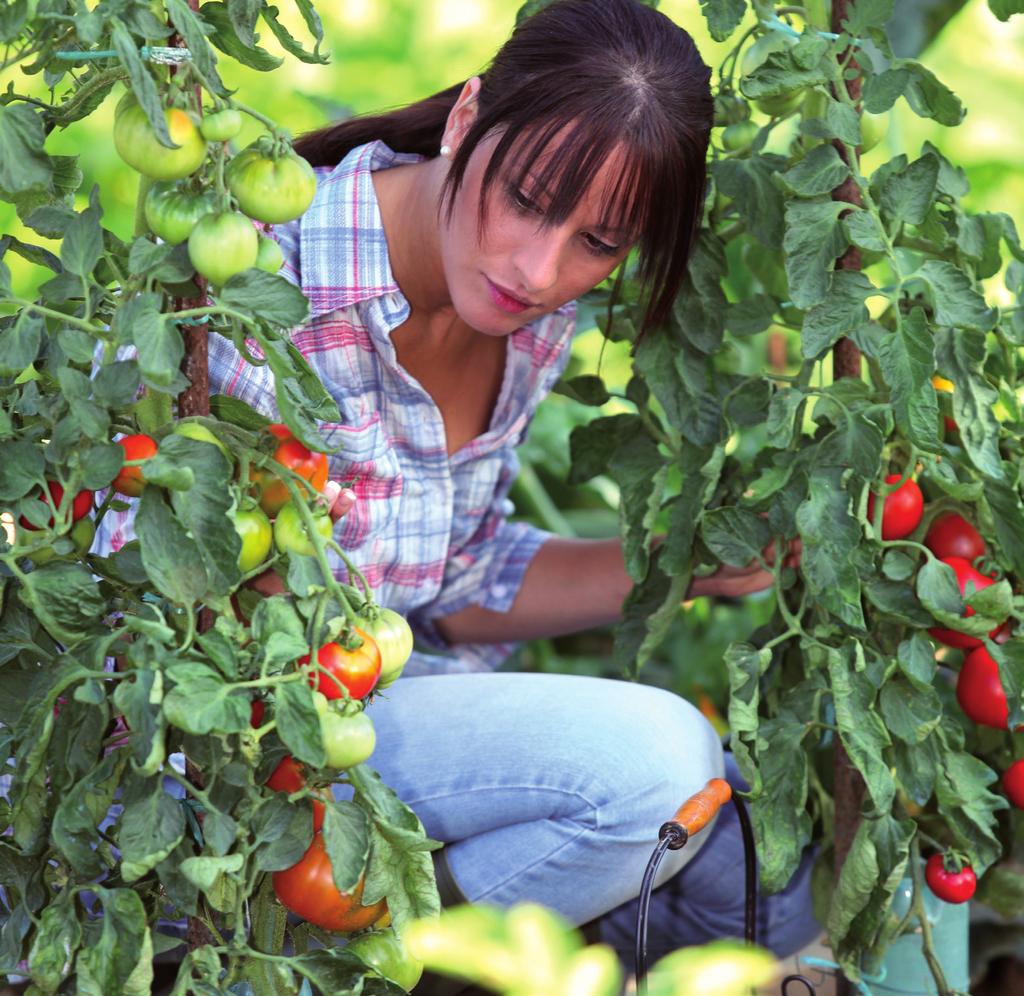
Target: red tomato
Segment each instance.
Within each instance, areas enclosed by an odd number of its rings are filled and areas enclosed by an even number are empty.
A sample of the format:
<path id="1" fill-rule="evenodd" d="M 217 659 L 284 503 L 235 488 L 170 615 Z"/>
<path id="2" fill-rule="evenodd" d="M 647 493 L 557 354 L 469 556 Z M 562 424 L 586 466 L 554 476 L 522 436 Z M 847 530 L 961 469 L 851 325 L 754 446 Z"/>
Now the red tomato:
<path id="1" fill-rule="evenodd" d="M 123 437 L 118 442 L 124 450 L 124 460 L 148 459 L 157 453 L 157 444 L 153 438 L 145 434 L 136 434 Z M 137 497 L 141 495 L 146 482 L 140 465 L 130 467 L 122 467 L 111 486 L 115 491 L 128 496 Z"/>
<path id="2" fill-rule="evenodd" d="M 345 687 L 352 698 L 361 699 L 369 694 L 379 679 L 382 665 L 381 655 L 376 643 L 367 633 L 357 627 L 353 630 L 365 642 L 355 650 L 348 650 L 340 644 L 333 642 L 323 645 L 318 652 L 317 658 L 320 669 L 315 685 L 311 679 L 311 687 L 315 687 L 328 699 L 337 699 L 344 696 L 339 684 Z M 311 657 L 307 655 L 300 659 L 299 664 L 307 664 Z"/>
<path id="3" fill-rule="evenodd" d="M 999 677 L 998 666 L 984 646 L 979 646 L 966 656 L 958 676 L 956 690 L 957 699 L 964 713 L 977 723 L 999 729 L 1008 729 L 1008 702 Z"/>
<path id="4" fill-rule="evenodd" d="M 944 855 L 935 853 L 926 861 L 925 876 L 927 884 L 938 898 L 953 904 L 965 902 L 973 896 L 976 888 L 976 875 L 970 865 L 964 863 L 959 871 L 947 870 Z"/>
<path id="5" fill-rule="evenodd" d="M 958 557 L 972 562 L 985 553 L 984 541 L 976 529 L 966 519 L 955 513 L 946 513 L 936 518 L 929 528 L 924 540 L 925 545 L 941 560 L 951 557 Z"/>
<path id="6" fill-rule="evenodd" d="M 965 597 L 994 583 L 993 579 L 977 571 L 968 561 L 958 557 L 941 558 L 941 562 L 953 568 L 961 595 Z M 962 649 L 970 649 L 981 646 L 983 640 L 955 630 L 934 627 L 929 629 L 929 633 L 941 642 Z M 965 618 L 975 614 L 975 610 L 967 605 Z M 994 637 L 1000 627 L 996 627 L 989 635 Z M 972 591 L 968 592 L 968 585 L 974 586 Z"/>
<path id="7" fill-rule="evenodd" d="M 262 725 L 265 712 L 265 705 L 263 701 L 259 699 L 254 699 L 251 704 L 251 727 L 256 728 Z"/>
<path id="8" fill-rule="evenodd" d="M 1008 798 L 1015 807 L 1024 809 L 1024 759 L 1020 759 L 1013 762 L 1002 777 L 1003 786 Z"/>
<path id="9" fill-rule="evenodd" d="M 282 438 L 280 430 L 287 427 L 275 425 L 270 431 L 281 440 L 273 454 L 274 459 L 309 482 L 317 492 L 321 492 L 326 484 L 328 473 L 327 456 L 321 453 L 314 453 L 293 437 Z M 268 471 L 254 468 L 250 476 L 260 487 L 259 503 L 267 514 L 273 516 L 292 498 L 285 483 Z"/>
<path id="10" fill-rule="evenodd" d="M 909 478 L 900 488 L 885 497 L 882 520 L 882 540 L 900 539 L 912 533 L 920 523 L 923 513 L 923 496 L 916 482 Z M 868 518 L 873 522 L 875 496 L 873 492 L 868 497 Z M 885 479 L 885 483 L 891 484 L 901 480 L 902 474 L 890 474 Z"/>
<path id="11" fill-rule="evenodd" d="M 76 522 L 89 513 L 93 506 L 93 492 L 89 490 L 82 490 L 75 495 L 72 504 L 72 523 Z M 64 495 L 64 490 L 62 485 L 54 481 L 47 481 L 46 484 L 54 506 L 59 507 Z M 22 526 L 30 531 L 38 528 L 23 516 L 18 520 Z M 52 528 L 55 519 L 51 516 L 47 526 Z M 38 496 L 39 500 L 45 502 L 45 497 L 41 491 Z"/>
<path id="12" fill-rule="evenodd" d="M 272 790 L 284 792 L 290 794 L 300 790 L 306 783 L 303 766 L 289 754 L 280 762 L 266 782 L 266 786 Z M 313 811 L 313 827 L 314 833 L 319 832 L 323 824 L 325 813 L 325 804 L 322 800 L 312 799 Z"/>
<path id="13" fill-rule="evenodd" d="M 279 901 L 288 909 L 309 922 L 333 932 L 348 932 L 364 929 L 381 917 L 386 909 L 386 901 L 382 899 L 371 906 L 362 906 L 360 902 L 364 884 L 361 878 L 352 893 L 341 893 L 334 884 L 331 865 L 321 834 L 317 832 L 302 859 L 290 869 L 273 873 L 273 886 Z"/>
<path id="14" fill-rule="evenodd" d="M 266 426 L 266 430 L 272 434 L 278 439 L 282 441 L 288 440 L 294 438 L 292 433 L 286 424 L 280 423 L 272 423 Z"/>

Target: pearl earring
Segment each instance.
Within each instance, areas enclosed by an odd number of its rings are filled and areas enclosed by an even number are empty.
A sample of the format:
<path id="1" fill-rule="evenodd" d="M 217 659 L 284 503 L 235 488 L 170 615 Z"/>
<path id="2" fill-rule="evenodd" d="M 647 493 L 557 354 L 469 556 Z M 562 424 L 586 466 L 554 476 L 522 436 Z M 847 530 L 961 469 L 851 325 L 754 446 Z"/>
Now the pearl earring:
<path id="1" fill-rule="evenodd" d="M 452 151 L 450 145 L 445 144 L 440 147 L 440 155 L 446 158 L 450 157 Z"/>

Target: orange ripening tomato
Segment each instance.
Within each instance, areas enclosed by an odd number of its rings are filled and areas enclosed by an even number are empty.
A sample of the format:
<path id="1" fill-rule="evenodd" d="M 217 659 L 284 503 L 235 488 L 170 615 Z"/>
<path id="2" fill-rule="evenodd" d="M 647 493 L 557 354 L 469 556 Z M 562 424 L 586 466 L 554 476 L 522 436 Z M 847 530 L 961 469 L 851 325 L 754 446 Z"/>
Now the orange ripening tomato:
<path id="1" fill-rule="evenodd" d="M 320 672 L 310 680 L 311 687 L 315 687 L 329 700 L 343 698 L 342 685 L 353 699 L 361 699 L 370 693 L 380 677 L 382 666 L 381 653 L 375 641 L 361 629 L 354 627 L 355 633 L 364 641 L 360 647 L 350 650 L 335 642 L 327 643 L 320 648 L 317 656 Z M 306 655 L 298 662 L 304 665 L 310 661 L 310 656 Z"/>
<path id="2" fill-rule="evenodd" d="M 365 929 L 381 917 L 387 911 L 387 904 L 383 899 L 369 906 L 360 904 L 365 880 L 361 878 L 352 893 L 341 893 L 334 884 L 331 864 L 325 848 L 322 834 L 316 832 L 303 858 L 291 868 L 273 873 L 273 886 L 278 899 L 286 908 L 311 923 L 331 932 L 350 932 Z"/>
<path id="3" fill-rule="evenodd" d="M 141 495 L 146 483 L 141 466 L 121 467 L 111 486 L 114 490 L 127 496 L 136 497 Z M 148 459 L 157 453 L 157 444 L 153 438 L 145 434 L 135 434 L 121 438 L 118 442 L 124 450 L 124 460 Z"/>
<path id="4" fill-rule="evenodd" d="M 315 491 L 321 492 L 326 484 L 328 473 L 328 462 L 325 454 L 312 452 L 295 438 L 285 438 L 279 443 L 273 454 L 275 460 L 309 482 Z M 285 483 L 269 471 L 253 468 L 250 475 L 259 488 L 259 503 L 267 514 L 273 516 L 292 498 Z M 270 431 L 280 438 L 276 427 Z"/>

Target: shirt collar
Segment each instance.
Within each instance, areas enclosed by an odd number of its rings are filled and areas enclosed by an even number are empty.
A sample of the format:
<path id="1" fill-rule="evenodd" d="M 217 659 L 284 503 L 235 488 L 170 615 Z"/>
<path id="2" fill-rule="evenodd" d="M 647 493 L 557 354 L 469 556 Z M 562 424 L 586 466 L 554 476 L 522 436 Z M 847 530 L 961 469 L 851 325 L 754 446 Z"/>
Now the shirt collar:
<path id="1" fill-rule="evenodd" d="M 379 140 L 352 149 L 334 168 L 317 168 L 318 186 L 313 202 L 300 221 L 302 256 L 301 287 L 310 301 L 310 318 L 386 295 L 398 295 L 402 306 L 407 307 L 391 270 L 385 234 L 371 174 L 376 170 L 423 160 L 418 154 L 397 153 Z"/>

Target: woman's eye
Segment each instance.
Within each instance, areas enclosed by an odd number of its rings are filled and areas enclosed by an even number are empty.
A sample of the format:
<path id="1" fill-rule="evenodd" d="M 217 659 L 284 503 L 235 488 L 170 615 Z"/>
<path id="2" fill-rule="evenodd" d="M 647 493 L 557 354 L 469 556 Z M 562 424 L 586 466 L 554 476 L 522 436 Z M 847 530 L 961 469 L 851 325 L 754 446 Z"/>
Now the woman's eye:
<path id="1" fill-rule="evenodd" d="M 592 235 L 586 234 L 584 238 L 589 250 L 596 254 L 613 256 L 619 252 L 619 247 L 607 244 L 598 239 Z"/>
<path id="2" fill-rule="evenodd" d="M 515 188 L 512 192 L 512 199 L 517 208 L 525 212 L 540 214 L 541 210 L 539 206 L 525 194 L 522 190 Z"/>

